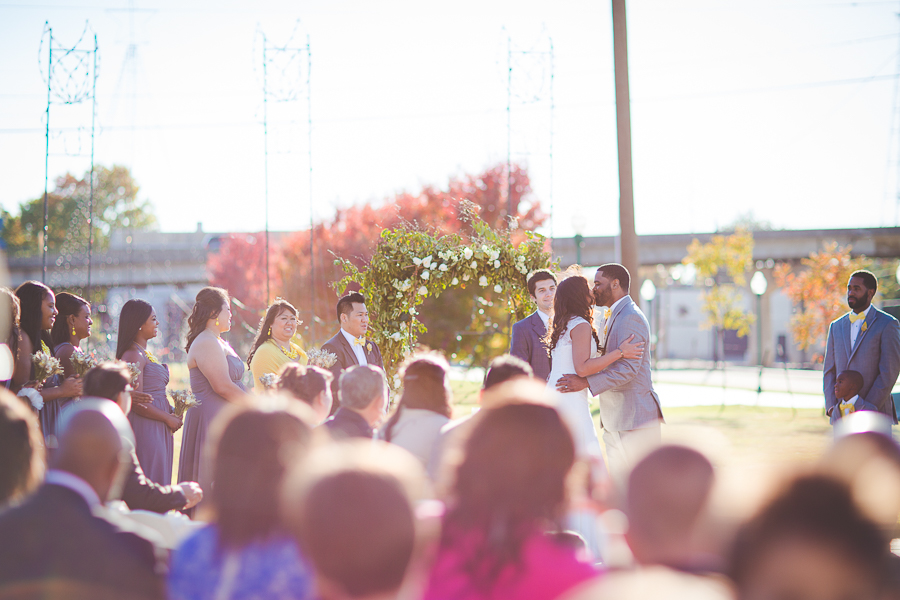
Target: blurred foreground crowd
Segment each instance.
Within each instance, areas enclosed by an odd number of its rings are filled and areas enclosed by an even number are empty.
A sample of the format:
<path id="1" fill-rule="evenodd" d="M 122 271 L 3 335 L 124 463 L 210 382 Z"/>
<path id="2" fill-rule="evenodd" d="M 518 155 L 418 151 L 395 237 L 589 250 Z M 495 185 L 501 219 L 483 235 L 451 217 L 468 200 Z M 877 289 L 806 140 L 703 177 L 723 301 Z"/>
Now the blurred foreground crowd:
<path id="1" fill-rule="evenodd" d="M 430 436 L 418 429 L 414 440 L 395 435 L 391 442 L 348 434 L 327 418 L 331 402 L 327 371 L 319 385 L 282 386 L 280 391 L 251 396 L 222 410 L 210 426 L 204 458 L 212 483 L 192 520 L 177 512 L 164 515 L 117 505 L 126 476 L 133 470 L 133 434 L 126 415 L 131 407 L 129 373 L 122 363 L 104 363 L 85 374 L 82 399 L 60 417 L 57 446 L 47 458 L 37 417 L 22 399 L 0 390 L 0 598 L 173 598 L 469 599 L 718 598 L 805 600 L 900 598 L 900 559 L 889 551 L 900 511 L 900 449 L 892 439 L 890 423 L 876 413 L 861 412 L 845 419 L 829 452 L 806 470 L 774 475 L 752 495 L 733 496 L 722 473 L 702 451 L 683 445 L 656 445 L 637 460 L 622 489 L 577 457 L 571 434 L 543 384 L 531 378 L 529 364 L 506 355 L 494 360 L 486 375 L 477 413 L 453 422 L 446 416 Z M 401 406 L 451 405 L 447 365 L 438 357 L 419 354 L 404 368 Z M 383 417 L 388 385 L 378 367 L 356 366 L 342 373 L 337 387 L 343 406 L 363 417 L 374 404 Z M 591 556 L 582 537 L 566 528 L 567 515 L 589 513 L 602 543 L 600 556 Z M 428 444 L 440 459 L 425 462 L 415 448 Z M 301 382 L 318 369 L 301 367 Z"/>

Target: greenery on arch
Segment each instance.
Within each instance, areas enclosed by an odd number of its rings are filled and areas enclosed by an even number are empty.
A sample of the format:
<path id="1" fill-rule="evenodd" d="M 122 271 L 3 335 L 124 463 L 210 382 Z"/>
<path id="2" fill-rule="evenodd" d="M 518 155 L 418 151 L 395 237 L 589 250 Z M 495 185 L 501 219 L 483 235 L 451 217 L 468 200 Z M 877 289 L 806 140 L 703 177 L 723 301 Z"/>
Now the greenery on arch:
<path id="1" fill-rule="evenodd" d="M 335 262 L 347 275 L 332 285 L 339 293 L 355 282 L 366 297 L 370 316 L 369 337 L 378 344 L 381 350 L 389 382 L 396 388 L 395 374 L 401 362 L 416 346 L 418 336 L 426 332 L 426 327 L 418 318 L 418 308 L 430 298 L 439 297 L 443 291 L 455 288 L 470 289 L 476 294 L 489 290 L 501 295 L 509 313 L 515 319 L 523 318 L 530 310 L 530 299 L 526 285 L 526 274 L 538 269 L 552 267 L 550 253 L 545 250 L 546 238 L 536 233 L 517 229 L 514 223 L 505 230 L 494 230 L 471 211 L 468 216 L 474 234 L 466 237 L 456 234 L 445 235 L 406 224 L 382 232 L 372 258 L 360 268 L 346 259 L 338 257 Z"/>

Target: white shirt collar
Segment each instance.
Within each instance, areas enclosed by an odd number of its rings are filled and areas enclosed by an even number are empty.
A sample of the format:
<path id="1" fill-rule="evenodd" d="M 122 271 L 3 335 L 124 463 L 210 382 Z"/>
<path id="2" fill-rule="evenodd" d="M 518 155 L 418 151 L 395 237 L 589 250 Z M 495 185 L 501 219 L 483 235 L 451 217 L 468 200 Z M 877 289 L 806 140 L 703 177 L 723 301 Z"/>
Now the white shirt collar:
<path id="1" fill-rule="evenodd" d="M 610 313 L 614 312 L 615 308 L 621 303 L 622 303 L 624 299 L 628 297 L 627 293 L 626 295 L 621 298 L 615 302 L 609 307 L 610 309 Z"/>
<path id="2" fill-rule="evenodd" d="M 538 308 L 537 313 L 545 326 L 548 326 L 549 320 L 550 320 L 550 316 L 539 309 Z"/>
<path id="3" fill-rule="evenodd" d="M 348 342 L 353 346 L 354 344 L 354 340 L 358 339 L 344 329 L 342 327 L 340 330 L 343 335 Z"/>
<path id="4" fill-rule="evenodd" d="M 99 496 L 93 488 L 85 481 L 79 477 L 71 473 L 59 470 L 52 469 L 46 472 L 45 483 L 65 487 L 79 494 L 86 502 L 91 509 L 101 504 Z"/>
<path id="5" fill-rule="evenodd" d="M 858 313 L 864 315 L 864 317 L 862 321 L 866 321 L 865 320 L 869 311 L 872 307 L 871 303 L 865 310 L 860 313 Z M 854 323 L 851 324 L 853 325 L 857 325 L 862 324 L 860 320 L 858 320 Z"/>
<path id="6" fill-rule="evenodd" d="M 849 403 L 855 406 L 858 398 L 860 397 L 857 395 L 856 395 L 854 396 L 848 400 L 844 401 L 844 403 Z"/>

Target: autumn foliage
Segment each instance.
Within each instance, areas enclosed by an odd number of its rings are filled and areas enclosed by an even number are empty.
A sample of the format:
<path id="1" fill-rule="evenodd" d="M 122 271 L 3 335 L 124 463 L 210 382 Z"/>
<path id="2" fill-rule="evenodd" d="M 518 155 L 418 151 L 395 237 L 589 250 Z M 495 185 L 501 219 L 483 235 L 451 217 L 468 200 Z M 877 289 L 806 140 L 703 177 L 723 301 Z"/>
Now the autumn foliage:
<path id="1" fill-rule="evenodd" d="M 852 246 L 840 247 L 834 241 L 821 251 L 801 260 L 804 269 L 796 273 L 789 264 L 779 264 L 774 273 L 776 283 L 791 300 L 796 310 L 791 320 L 791 332 L 798 347 L 804 350 L 822 347 L 830 323 L 849 310 L 844 291 L 851 274 L 855 271 L 866 267 L 867 262 L 864 257 L 851 258 Z M 820 352 L 813 356 L 814 362 L 822 362 L 823 356 Z"/>
<path id="2" fill-rule="evenodd" d="M 361 268 L 373 255 L 382 230 L 405 224 L 442 235 L 457 234 L 466 240 L 474 234 L 460 202 L 466 200 L 474 204 L 481 219 L 491 227 L 499 229 L 507 227 L 506 164 L 491 167 L 476 175 L 466 174 L 451 178 L 445 189 L 427 185 L 417 193 L 403 192 L 379 202 L 370 202 L 336 210 L 333 218 L 315 225 L 312 235 L 309 229 L 285 235 L 278 244 L 274 244 L 270 256 L 272 283 L 270 296 L 282 295 L 299 308 L 305 337 L 319 343 L 333 334 L 337 326 L 334 307 L 339 294 L 330 285 L 346 275 L 335 263 L 336 257 L 346 259 Z M 246 236 L 232 236 L 219 253 L 230 256 L 210 261 L 211 284 L 225 287 L 254 307 L 265 307 L 265 284 L 259 244 L 250 243 Z M 513 164 L 510 176 L 510 204 L 519 229 L 532 230 L 544 223 L 546 216 L 533 198 L 527 168 Z M 443 318 L 439 303 L 423 308 L 423 320 Z M 454 307 L 461 322 L 455 329 L 465 326 L 469 307 Z M 514 243 L 524 240 L 524 233 L 520 231 L 513 236 Z M 247 263 L 247 278 L 233 271 L 243 270 Z M 376 294 L 379 290 L 363 290 L 363 294 Z M 242 268 L 230 268 L 240 261 Z"/>

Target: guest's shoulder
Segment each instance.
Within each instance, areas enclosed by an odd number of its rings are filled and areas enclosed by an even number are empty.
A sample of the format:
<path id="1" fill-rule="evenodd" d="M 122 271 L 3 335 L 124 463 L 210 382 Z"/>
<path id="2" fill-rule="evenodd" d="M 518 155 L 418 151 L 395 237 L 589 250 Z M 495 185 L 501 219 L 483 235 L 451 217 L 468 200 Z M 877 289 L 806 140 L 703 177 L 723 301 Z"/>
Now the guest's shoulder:
<path id="1" fill-rule="evenodd" d="M 200 528 L 193 532 L 183 540 L 173 552 L 173 564 L 177 561 L 189 560 L 192 561 L 208 559 L 213 556 L 219 539 L 218 530 L 214 523 Z"/>

